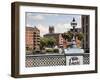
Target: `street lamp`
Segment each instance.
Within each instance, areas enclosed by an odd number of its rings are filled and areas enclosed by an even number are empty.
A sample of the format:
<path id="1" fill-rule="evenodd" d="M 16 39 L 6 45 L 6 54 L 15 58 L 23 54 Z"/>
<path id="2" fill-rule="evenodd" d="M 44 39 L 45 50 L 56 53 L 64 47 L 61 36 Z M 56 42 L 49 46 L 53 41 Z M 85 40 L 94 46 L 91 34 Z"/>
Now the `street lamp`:
<path id="1" fill-rule="evenodd" d="M 76 40 L 75 35 L 75 27 L 77 26 L 77 22 L 76 22 L 74 17 L 71 23 L 72 28 L 73 26 L 73 36 L 72 43 L 72 47 L 75 48 L 77 47 L 76 44 L 75 38 Z"/>
<path id="2" fill-rule="evenodd" d="M 73 33 L 75 33 L 75 28 L 77 25 L 77 21 L 76 23 L 75 19 L 74 17 L 71 23 L 72 28 L 73 26 Z"/>
<path id="3" fill-rule="evenodd" d="M 75 19 L 74 17 L 71 23 L 72 28 L 73 26 L 73 37 L 71 43 L 72 47 L 68 48 L 69 49 L 64 49 L 65 54 L 69 54 L 78 53 L 84 53 L 84 50 L 80 48 L 79 49 L 76 45 L 76 39 L 75 35 L 76 37 L 75 32 L 75 28 L 77 25 L 77 21 L 76 23 Z M 82 62 L 82 59 L 81 60 Z"/>

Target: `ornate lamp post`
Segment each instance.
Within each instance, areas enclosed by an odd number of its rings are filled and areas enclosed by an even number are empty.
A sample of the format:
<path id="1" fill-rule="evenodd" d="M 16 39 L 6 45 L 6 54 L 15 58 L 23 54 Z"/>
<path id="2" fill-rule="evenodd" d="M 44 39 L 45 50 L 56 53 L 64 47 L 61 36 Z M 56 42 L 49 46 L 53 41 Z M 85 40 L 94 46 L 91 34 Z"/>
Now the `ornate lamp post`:
<path id="1" fill-rule="evenodd" d="M 74 17 L 71 23 L 72 28 L 73 26 L 73 37 L 71 43 L 72 47 L 68 48 L 69 49 L 64 49 L 65 54 L 69 54 L 72 53 L 70 54 L 80 53 L 84 53 L 84 50 L 80 48 L 77 47 L 76 43 L 76 39 L 75 35 L 76 37 L 75 32 L 75 28 L 77 25 L 77 21 L 76 23 L 75 19 Z"/>
<path id="2" fill-rule="evenodd" d="M 80 48 L 77 47 L 76 44 L 75 29 L 76 25 L 77 27 L 77 21 L 76 23 L 75 19 L 74 17 L 71 23 L 72 28 L 73 26 L 73 37 L 71 43 L 72 47 L 67 49 L 64 49 L 65 54 L 67 55 L 68 54 L 72 54 L 68 56 L 66 56 L 66 64 L 69 65 L 78 65 L 83 64 L 83 56 L 82 55 L 80 56 L 79 54 L 83 54 L 84 52 L 84 50 Z M 72 55 L 73 55 L 73 56 L 72 57 Z"/>
<path id="3" fill-rule="evenodd" d="M 76 23 L 75 19 L 74 17 L 71 23 L 72 28 L 73 26 L 73 33 L 72 46 L 73 48 L 77 47 L 76 44 L 75 38 L 76 40 L 75 35 L 75 28 L 77 25 L 77 21 Z"/>

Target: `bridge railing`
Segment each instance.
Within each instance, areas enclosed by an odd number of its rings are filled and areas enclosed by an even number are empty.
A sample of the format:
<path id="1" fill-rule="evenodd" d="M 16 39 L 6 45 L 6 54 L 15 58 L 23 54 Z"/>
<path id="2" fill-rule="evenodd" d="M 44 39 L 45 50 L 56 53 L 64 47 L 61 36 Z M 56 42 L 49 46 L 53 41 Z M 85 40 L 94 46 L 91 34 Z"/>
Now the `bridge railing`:
<path id="1" fill-rule="evenodd" d="M 84 54 L 78 53 L 79 54 L 72 53 L 74 54 L 44 54 L 30 55 L 26 55 L 26 61 L 25 59 L 26 64 L 25 62 L 27 68 L 28 67 L 33 67 L 48 66 L 61 66 L 76 65 L 86 65 L 90 63 L 90 62 L 89 58 L 90 60 L 89 56 L 90 57 L 88 53 L 82 53 Z"/>

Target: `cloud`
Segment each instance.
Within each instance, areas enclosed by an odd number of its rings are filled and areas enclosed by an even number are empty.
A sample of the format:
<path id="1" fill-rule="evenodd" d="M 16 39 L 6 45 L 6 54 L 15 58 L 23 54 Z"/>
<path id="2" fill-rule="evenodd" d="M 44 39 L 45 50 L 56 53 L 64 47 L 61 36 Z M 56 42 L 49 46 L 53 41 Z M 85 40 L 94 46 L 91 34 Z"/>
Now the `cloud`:
<path id="1" fill-rule="evenodd" d="M 30 24 L 26 24 L 27 27 L 32 27 L 32 25 Z"/>
<path id="2" fill-rule="evenodd" d="M 63 33 L 69 31 L 70 27 L 71 28 L 70 24 L 67 24 L 59 23 L 55 25 L 55 32 L 58 33 Z"/>
<path id="3" fill-rule="evenodd" d="M 69 23 L 59 23 L 55 25 L 54 24 L 55 32 L 58 33 L 63 33 L 68 31 L 73 28 L 70 24 L 71 23 L 67 24 Z M 77 25 L 76 28 L 81 28 L 81 26 L 79 25 Z"/>
<path id="4" fill-rule="evenodd" d="M 48 33 L 48 26 L 40 24 L 37 24 L 36 26 L 40 31 L 40 35 L 42 38 L 43 35 Z M 27 24 L 27 27 L 33 27 L 34 29 L 34 26 L 29 24 Z"/>
<path id="5" fill-rule="evenodd" d="M 38 15 L 31 17 L 35 20 L 43 20 L 45 18 L 41 15 Z"/>
<path id="6" fill-rule="evenodd" d="M 37 27 L 40 31 L 40 35 L 42 36 L 47 33 L 48 33 L 48 27 L 44 26 L 46 25 L 38 24 Z"/>
<path id="7" fill-rule="evenodd" d="M 55 25 L 54 24 L 55 33 L 63 33 L 69 31 L 69 29 L 72 27 L 67 27 L 71 25 L 67 24 L 64 24 L 60 23 Z M 49 30 L 49 26 L 41 24 L 38 24 L 37 27 L 40 31 L 40 35 L 43 36 L 45 34 L 49 33 L 48 28 Z"/>
<path id="8" fill-rule="evenodd" d="M 59 16 L 59 14 L 53 13 L 48 13 L 44 14 L 41 15 L 45 16 Z"/>
<path id="9" fill-rule="evenodd" d="M 35 15 L 32 13 L 27 13 L 26 16 L 27 14 L 27 19 L 30 20 L 43 20 L 44 18 L 44 16 L 40 14 L 35 14 Z"/>

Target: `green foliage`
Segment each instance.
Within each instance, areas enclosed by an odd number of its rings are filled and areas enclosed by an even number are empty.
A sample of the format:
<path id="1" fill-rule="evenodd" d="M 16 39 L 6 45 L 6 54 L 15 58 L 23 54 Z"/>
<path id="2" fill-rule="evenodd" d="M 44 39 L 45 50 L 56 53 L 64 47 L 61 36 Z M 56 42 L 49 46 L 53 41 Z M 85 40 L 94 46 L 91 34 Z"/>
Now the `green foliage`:
<path id="1" fill-rule="evenodd" d="M 55 53 L 59 53 L 59 49 L 54 49 L 53 52 Z"/>
<path id="2" fill-rule="evenodd" d="M 79 33 L 77 33 L 76 36 L 78 39 L 79 40 L 81 41 L 84 37 L 83 33 L 81 32 Z"/>
<path id="3" fill-rule="evenodd" d="M 44 37 L 41 37 L 40 40 L 40 48 L 43 48 L 48 45 L 47 44 L 48 39 Z"/>
<path id="4" fill-rule="evenodd" d="M 29 47 L 26 47 L 27 52 L 29 49 Z"/>
<path id="5" fill-rule="evenodd" d="M 69 31 L 67 32 L 62 34 L 62 37 L 66 40 L 67 38 L 68 42 L 69 40 L 70 42 L 73 37 L 73 33 Z"/>
<path id="6" fill-rule="evenodd" d="M 35 52 L 33 49 L 32 51 L 33 55 Z"/>
<path id="7" fill-rule="evenodd" d="M 40 40 L 40 47 L 41 49 L 45 47 L 53 47 L 55 45 L 56 41 L 53 37 L 41 37 Z"/>
<path id="8" fill-rule="evenodd" d="M 50 53 L 59 53 L 59 49 L 56 49 L 50 48 L 45 50 L 47 51 L 45 52 Z"/>
<path id="9" fill-rule="evenodd" d="M 26 47 L 26 51 L 32 51 L 32 48 L 28 47 Z"/>
<path id="10" fill-rule="evenodd" d="M 55 45 L 56 41 L 53 37 L 48 37 L 47 46 L 49 47 L 53 47 Z"/>
<path id="11" fill-rule="evenodd" d="M 62 34 L 62 36 L 65 40 L 68 39 L 66 40 L 71 41 L 73 37 L 74 33 L 73 35 L 73 32 L 69 31 L 67 32 Z M 77 33 L 75 33 L 75 35 L 78 39 L 79 40 L 81 41 L 84 37 L 83 33 L 81 32 Z"/>
<path id="12" fill-rule="evenodd" d="M 53 49 L 51 48 L 47 49 L 46 48 L 46 52 L 51 53 L 53 52 Z"/>

